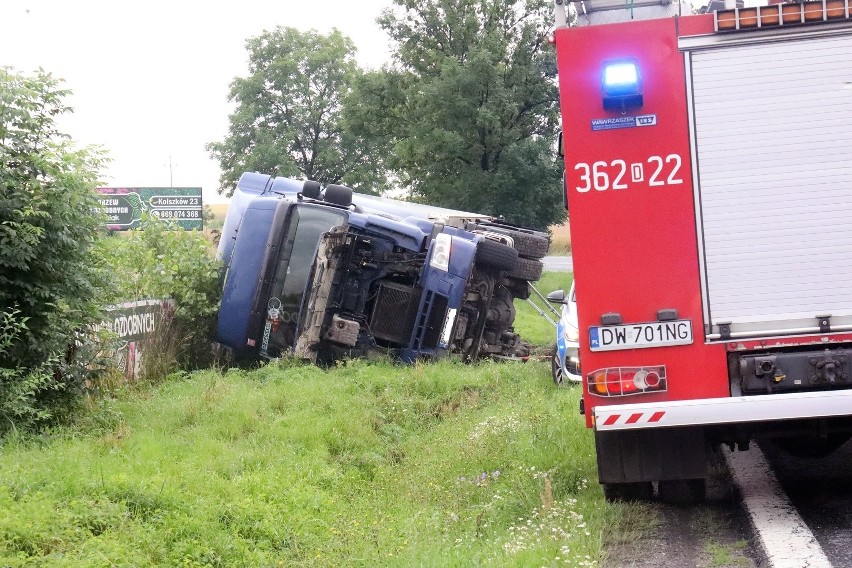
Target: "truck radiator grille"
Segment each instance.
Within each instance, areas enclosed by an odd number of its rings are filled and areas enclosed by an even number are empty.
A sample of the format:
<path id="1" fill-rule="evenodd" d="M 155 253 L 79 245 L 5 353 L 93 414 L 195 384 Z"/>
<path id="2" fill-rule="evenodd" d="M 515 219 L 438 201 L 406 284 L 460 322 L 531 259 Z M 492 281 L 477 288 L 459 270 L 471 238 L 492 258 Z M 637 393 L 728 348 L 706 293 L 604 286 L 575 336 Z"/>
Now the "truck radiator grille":
<path id="1" fill-rule="evenodd" d="M 408 343 L 416 317 L 420 299 L 421 289 L 390 282 L 382 282 L 379 287 L 378 296 L 373 308 L 370 325 L 371 333 L 378 339 L 404 345 Z"/>
<path id="2" fill-rule="evenodd" d="M 441 295 L 430 292 L 429 303 L 429 313 L 427 323 L 425 329 L 418 330 L 421 337 L 420 345 L 414 346 L 424 350 L 432 350 L 436 348 L 440 339 L 440 335 L 446 320 L 447 314 L 448 299 Z"/>

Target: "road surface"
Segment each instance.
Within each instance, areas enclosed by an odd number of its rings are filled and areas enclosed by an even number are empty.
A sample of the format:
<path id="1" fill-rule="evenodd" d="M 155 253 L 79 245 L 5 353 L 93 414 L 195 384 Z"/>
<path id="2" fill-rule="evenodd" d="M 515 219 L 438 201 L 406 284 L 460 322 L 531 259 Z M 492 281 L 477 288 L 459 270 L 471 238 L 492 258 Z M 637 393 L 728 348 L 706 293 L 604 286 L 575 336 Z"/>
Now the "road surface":
<path id="1" fill-rule="evenodd" d="M 573 260 L 571 256 L 547 256 L 542 259 L 545 271 L 562 272 L 573 272 Z"/>

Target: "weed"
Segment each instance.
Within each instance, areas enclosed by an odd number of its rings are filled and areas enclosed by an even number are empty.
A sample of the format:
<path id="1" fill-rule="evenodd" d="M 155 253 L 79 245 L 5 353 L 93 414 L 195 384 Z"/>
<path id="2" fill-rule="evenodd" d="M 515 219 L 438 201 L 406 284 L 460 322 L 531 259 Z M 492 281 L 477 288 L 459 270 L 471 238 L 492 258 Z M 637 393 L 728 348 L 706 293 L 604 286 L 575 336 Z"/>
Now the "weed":
<path id="1" fill-rule="evenodd" d="M 710 558 L 710 565 L 717 568 L 726 567 L 726 568 L 738 566 L 749 566 L 750 562 L 744 555 L 744 551 L 748 543 L 746 540 L 740 540 L 731 544 L 723 544 L 711 541 L 705 545 L 704 551 Z"/>

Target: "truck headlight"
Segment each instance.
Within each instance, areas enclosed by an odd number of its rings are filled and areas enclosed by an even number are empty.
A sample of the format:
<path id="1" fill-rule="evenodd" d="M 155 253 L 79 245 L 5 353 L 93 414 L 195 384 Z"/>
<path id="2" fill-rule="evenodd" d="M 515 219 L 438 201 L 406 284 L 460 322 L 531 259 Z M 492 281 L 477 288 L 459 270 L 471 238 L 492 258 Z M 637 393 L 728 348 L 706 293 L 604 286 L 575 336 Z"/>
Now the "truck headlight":
<path id="1" fill-rule="evenodd" d="M 433 242 L 432 255 L 429 263 L 432 267 L 440 269 L 444 271 L 448 271 L 451 251 L 451 247 L 452 239 L 450 235 L 441 233 L 437 235 Z"/>

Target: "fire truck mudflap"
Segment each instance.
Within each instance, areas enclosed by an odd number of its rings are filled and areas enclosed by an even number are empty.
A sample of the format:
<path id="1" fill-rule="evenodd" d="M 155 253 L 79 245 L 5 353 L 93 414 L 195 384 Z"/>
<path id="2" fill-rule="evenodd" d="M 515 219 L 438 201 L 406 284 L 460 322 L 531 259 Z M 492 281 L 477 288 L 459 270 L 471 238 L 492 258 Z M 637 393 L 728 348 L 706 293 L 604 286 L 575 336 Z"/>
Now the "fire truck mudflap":
<path id="1" fill-rule="evenodd" d="M 849 2 L 836 0 L 775 5 L 686 16 L 677 16 L 678 6 L 638 1 L 628 10 L 595 0 L 573 3 L 556 0 L 557 26 L 555 34 L 563 127 L 566 202 L 569 207 L 584 378 L 583 408 L 588 426 L 595 430 L 599 477 L 608 497 L 649 497 L 653 481 L 663 496 L 679 486 L 699 498 L 710 452 L 721 443 L 746 450 L 751 439 L 765 436 L 787 441 L 787 446 L 836 447 L 852 434 L 852 279 L 852 25 Z"/>

